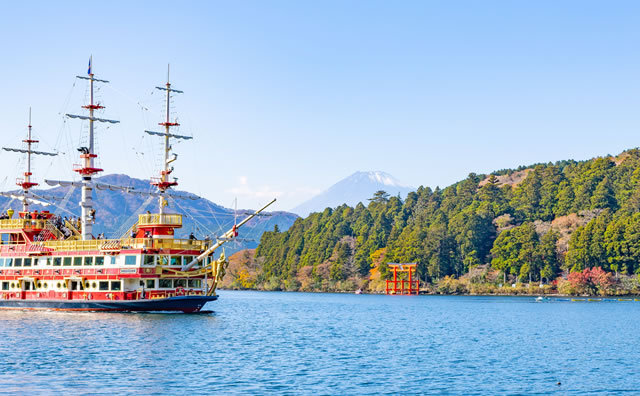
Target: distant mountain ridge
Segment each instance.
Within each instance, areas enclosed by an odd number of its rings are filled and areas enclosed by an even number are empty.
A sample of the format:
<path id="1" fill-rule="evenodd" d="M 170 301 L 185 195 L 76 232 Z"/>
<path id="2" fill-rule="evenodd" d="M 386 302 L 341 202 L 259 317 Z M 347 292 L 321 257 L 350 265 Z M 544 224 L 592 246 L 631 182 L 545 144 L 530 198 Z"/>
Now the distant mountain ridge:
<path id="1" fill-rule="evenodd" d="M 338 182 L 323 192 L 307 201 L 290 210 L 304 218 L 313 212 L 320 212 L 329 207 L 333 208 L 343 204 L 354 206 L 359 202 L 366 202 L 376 191 L 383 190 L 393 196 L 400 195 L 404 197 L 410 192 L 415 190 L 415 188 L 404 184 L 390 174 L 380 171 L 359 171 Z"/>
<path id="2" fill-rule="evenodd" d="M 136 215 L 146 211 L 157 212 L 158 202 L 156 198 L 150 199 L 148 197 L 116 191 L 94 189 L 94 199 L 96 211 L 96 223 L 93 234 L 104 233 L 108 237 L 120 237 L 137 219 Z M 176 231 L 176 237 L 186 237 L 193 231 L 198 238 L 204 238 L 207 234 L 213 239 L 232 227 L 234 222 L 234 210 L 226 208 L 201 197 L 195 200 L 185 199 L 176 199 L 169 203 L 168 211 L 183 214 L 183 227 Z M 273 230 L 276 224 L 280 230 L 287 230 L 298 216 L 284 211 L 275 211 L 254 219 L 241 229 L 238 241 L 224 246 L 230 252 L 251 248 L 255 248 L 263 232 Z M 154 190 L 148 181 L 130 177 L 122 174 L 112 174 L 95 178 L 95 182 L 128 187 L 132 187 L 136 191 L 150 192 Z M 80 189 L 76 187 L 66 201 L 58 204 L 66 210 L 62 211 L 54 206 L 44 207 L 37 205 L 31 205 L 34 210 L 48 210 L 64 216 L 80 216 Z M 71 187 L 57 187 L 44 190 L 33 189 L 36 194 L 40 191 L 47 195 L 65 197 Z M 4 212 L 10 207 L 15 210 L 21 210 L 21 202 L 0 196 L 0 207 Z M 252 210 L 237 210 L 238 222 L 242 220 Z M 187 196 L 198 196 L 185 191 L 177 191 L 176 194 Z"/>

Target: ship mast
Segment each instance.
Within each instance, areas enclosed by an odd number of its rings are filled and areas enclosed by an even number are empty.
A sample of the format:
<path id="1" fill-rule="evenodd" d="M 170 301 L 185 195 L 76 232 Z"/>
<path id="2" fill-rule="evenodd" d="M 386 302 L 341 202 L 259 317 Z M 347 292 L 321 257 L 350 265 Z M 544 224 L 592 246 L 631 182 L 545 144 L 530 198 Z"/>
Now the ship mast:
<path id="1" fill-rule="evenodd" d="M 120 121 L 98 118 L 94 116 L 94 111 L 105 108 L 104 106 L 94 103 L 94 82 L 107 83 L 110 81 L 95 78 L 92 69 L 92 57 L 90 57 L 88 69 L 88 77 L 82 76 L 75 76 L 80 79 L 89 80 L 90 88 L 90 104 L 81 107 L 89 111 L 89 117 L 85 116 L 66 114 L 67 117 L 80 119 L 89 121 L 89 126 L 88 147 L 81 147 L 77 150 L 81 152 L 80 157 L 82 161 L 82 165 L 75 166 L 74 170 L 80 174 L 82 178 L 81 201 L 79 204 L 81 208 L 81 232 L 83 240 L 87 240 L 92 239 L 92 228 L 94 220 L 91 215 L 93 207 L 92 194 L 92 176 L 97 173 L 103 170 L 95 167 L 95 158 L 97 158 L 94 147 L 94 121 L 116 124 Z"/>
<path id="2" fill-rule="evenodd" d="M 57 153 L 44 152 L 32 150 L 32 146 L 40 141 L 32 139 L 31 111 L 31 107 L 29 110 L 29 119 L 27 139 L 22 141 L 27 143 L 27 149 L 3 148 L 6 151 L 18 152 L 27 154 L 27 168 L 23 178 L 18 179 L 16 184 L 24 190 L 21 198 L 23 206 L 23 212 L 27 212 L 30 202 L 27 198 L 29 197 L 29 189 L 39 184 L 34 182 L 31 179 L 32 174 L 31 169 L 31 155 L 34 154 L 38 155 L 55 156 Z"/>
<path id="3" fill-rule="evenodd" d="M 170 77 L 170 65 L 168 65 L 167 74 L 167 81 L 164 87 L 155 87 L 156 89 L 166 91 L 166 114 L 165 121 L 157 124 L 164 127 L 164 132 L 157 132 L 145 130 L 145 132 L 151 135 L 162 136 L 164 140 L 164 154 L 163 163 L 159 178 L 152 178 L 151 184 L 157 187 L 160 192 L 159 199 L 159 213 L 164 215 L 164 209 L 167 205 L 165 194 L 171 187 L 178 185 L 176 177 L 173 181 L 168 180 L 173 171 L 173 167 L 169 165 L 177 159 L 177 154 L 174 153 L 172 158 L 170 158 L 171 151 L 170 138 L 183 139 L 188 140 L 193 138 L 191 137 L 169 133 L 172 127 L 176 127 L 180 125 L 177 121 L 171 122 L 170 115 L 171 93 L 184 93 L 182 91 L 171 88 Z"/>

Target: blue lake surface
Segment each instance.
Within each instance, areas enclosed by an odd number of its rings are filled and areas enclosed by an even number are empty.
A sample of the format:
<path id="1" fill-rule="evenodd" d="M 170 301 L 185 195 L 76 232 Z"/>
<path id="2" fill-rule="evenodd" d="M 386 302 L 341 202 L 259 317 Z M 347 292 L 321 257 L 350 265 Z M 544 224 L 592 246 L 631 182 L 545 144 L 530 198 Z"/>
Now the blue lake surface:
<path id="1" fill-rule="evenodd" d="M 220 299 L 206 307 L 215 310 L 214 315 L 81 313 L 0 311 L 0 393 L 11 394 L 285 394 L 345 395 L 354 394 L 599 394 L 640 393 L 640 302 L 578 302 L 562 301 L 538 302 L 532 297 L 392 296 L 232 291 L 220 291 Z"/>

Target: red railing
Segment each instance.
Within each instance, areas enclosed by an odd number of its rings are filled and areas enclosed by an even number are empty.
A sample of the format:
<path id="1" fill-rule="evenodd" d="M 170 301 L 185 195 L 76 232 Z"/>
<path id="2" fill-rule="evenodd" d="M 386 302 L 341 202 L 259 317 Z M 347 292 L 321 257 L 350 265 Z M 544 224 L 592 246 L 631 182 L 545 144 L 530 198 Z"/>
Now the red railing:
<path id="1" fill-rule="evenodd" d="M 419 280 L 411 280 L 413 281 L 405 280 L 386 280 L 386 294 L 406 295 L 417 294 L 419 293 Z"/>

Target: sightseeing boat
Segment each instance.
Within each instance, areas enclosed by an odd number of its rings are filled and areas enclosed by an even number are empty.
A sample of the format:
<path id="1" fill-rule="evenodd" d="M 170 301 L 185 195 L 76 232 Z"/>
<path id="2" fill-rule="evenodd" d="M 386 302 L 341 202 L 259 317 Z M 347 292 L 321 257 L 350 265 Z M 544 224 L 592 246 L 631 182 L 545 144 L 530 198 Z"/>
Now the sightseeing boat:
<path id="1" fill-rule="evenodd" d="M 0 309 L 35 309 L 81 311 L 131 311 L 135 312 L 174 311 L 189 313 L 201 312 L 206 303 L 217 300 L 216 287 L 223 276 L 228 262 L 223 253 L 216 259 L 213 254 L 220 246 L 238 236 L 238 229 L 273 203 L 275 199 L 233 227 L 214 241 L 174 238 L 176 230 L 182 227 L 182 214 L 167 212 L 169 200 L 185 198 L 171 191 L 178 183 L 170 178 L 177 155 L 172 153 L 171 139 L 190 139 L 191 137 L 174 134 L 172 130 L 179 123 L 170 120 L 170 96 L 182 92 L 171 87 L 168 76 L 165 86 L 155 88 L 166 92 L 166 119 L 160 123 L 161 131 L 145 131 L 148 135 L 159 136 L 164 140 L 164 164 L 159 176 L 150 182 L 157 190 L 151 193 L 138 192 L 126 187 L 102 184 L 94 181 L 93 176 L 103 170 L 95 166 L 94 122 L 115 123 L 119 121 L 95 117 L 94 112 L 104 107 L 94 102 L 94 83 L 109 83 L 96 78 L 92 72 L 90 59 L 87 76 L 76 76 L 89 84 L 89 103 L 83 107 L 89 115 L 65 114 L 70 118 L 85 120 L 89 122 L 87 146 L 79 148 L 81 163 L 73 168 L 80 176 L 81 181 L 44 180 L 49 185 L 81 188 L 80 215 L 76 222 L 46 210 L 33 210 L 32 205 L 49 205 L 55 198 L 31 191 L 38 184 L 33 182 L 31 170 L 31 155 L 55 155 L 57 154 L 34 150 L 32 146 L 38 142 L 32 138 L 31 111 L 29 117 L 28 135 L 23 148 L 2 148 L 6 150 L 26 154 L 27 169 L 17 183 L 21 191 L 0 194 L 22 202 L 22 210 L 17 213 L 10 209 L 0 217 Z M 159 200 L 158 213 L 139 214 L 137 220 L 120 238 L 106 239 L 93 235 L 95 212 L 92 196 L 94 189 L 118 190 L 123 193 L 150 194 Z"/>

